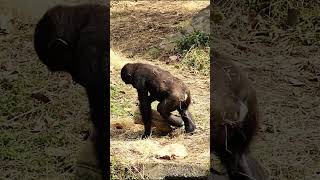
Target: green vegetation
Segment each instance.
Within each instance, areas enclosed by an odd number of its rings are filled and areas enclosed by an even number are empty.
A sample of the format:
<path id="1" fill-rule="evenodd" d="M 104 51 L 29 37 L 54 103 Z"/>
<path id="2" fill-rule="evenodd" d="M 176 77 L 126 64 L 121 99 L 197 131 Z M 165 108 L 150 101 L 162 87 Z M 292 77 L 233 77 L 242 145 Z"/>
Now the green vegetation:
<path id="1" fill-rule="evenodd" d="M 209 46 L 210 46 L 209 41 L 209 35 L 206 34 L 201 32 L 194 32 L 182 38 L 176 42 L 177 50 L 180 53 L 182 53 L 183 58 L 181 61 L 182 64 L 187 66 L 189 70 L 190 70 L 196 73 L 198 72 L 204 75 L 209 75 L 210 69 L 210 58 L 209 53 L 210 55 Z"/>
<path id="2" fill-rule="evenodd" d="M 204 75 L 209 76 L 210 68 L 210 61 L 209 52 L 209 48 L 205 49 L 195 48 L 193 48 L 189 50 L 184 57 L 181 62 L 186 65 L 187 65 L 189 69 L 195 72 L 196 71 L 197 71 Z"/>
<path id="3" fill-rule="evenodd" d="M 119 100 L 124 101 L 126 100 L 126 95 L 124 91 L 123 90 L 125 87 L 121 84 L 123 83 L 118 83 L 114 84 L 110 84 L 111 95 L 110 102 L 110 110 L 111 114 L 115 114 L 119 116 L 127 116 L 129 112 L 125 110 L 132 107 L 132 103 L 119 103 Z"/>
<path id="4" fill-rule="evenodd" d="M 161 54 L 161 50 L 158 48 L 152 47 L 154 48 L 150 48 L 148 52 L 147 51 L 147 55 L 152 59 L 156 59 L 159 58 Z"/>
<path id="5" fill-rule="evenodd" d="M 192 48 L 198 47 L 199 48 L 208 47 L 210 46 L 209 41 L 209 35 L 206 34 L 201 32 L 194 32 L 182 38 L 176 42 L 177 46 L 177 51 L 180 53 L 184 53 Z"/>

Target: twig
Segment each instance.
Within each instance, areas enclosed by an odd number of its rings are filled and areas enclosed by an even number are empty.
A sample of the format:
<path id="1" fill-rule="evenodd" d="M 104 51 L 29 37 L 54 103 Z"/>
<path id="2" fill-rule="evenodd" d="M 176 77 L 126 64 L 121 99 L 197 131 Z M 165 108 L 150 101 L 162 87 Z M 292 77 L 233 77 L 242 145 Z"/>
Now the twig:
<path id="1" fill-rule="evenodd" d="M 20 118 L 29 114 L 37 111 L 42 108 L 44 107 L 42 106 L 38 106 L 40 107 L 36 107 L 28 111 L 21 114 L 10 119 L 8 120 L 10 121 L 14 121 Z"/>
<path id="2" fill-rule="evenodd" d="M 132 172 L 130 173 L 137 174 L 131 170 L 131 167 L 134 168 L 135 171 L 137 171 L 141 179 L 144 180 L 145 179 L 143 175 L 141 173 L 135 166 L 136 165 L 129 166 L 131 165 L 127 165 L 128 169 Z"/>

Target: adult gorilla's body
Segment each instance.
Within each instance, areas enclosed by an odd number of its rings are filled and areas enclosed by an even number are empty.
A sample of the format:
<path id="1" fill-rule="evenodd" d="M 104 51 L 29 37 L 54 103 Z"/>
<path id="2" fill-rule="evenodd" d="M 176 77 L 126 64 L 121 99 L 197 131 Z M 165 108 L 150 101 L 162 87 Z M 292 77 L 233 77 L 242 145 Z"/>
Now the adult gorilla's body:
<path id="1" fill-rule="evenodd" d="M 245 180 L 256 179 L 262 180 L 268 178 L 260 164 L 251 156 L 249 151 L 252 140 L 258 129 L 259 113 L 256 93 L 251 83 L 244 73 L 235 65 L 229 57 L 220 54 L 213 50 L 212 50 L 211 58 L 213 58 L 211 62 L 211 70 L 210 111 L 210 129 L 211 133 L 210 144 L 210 151 L 218 156 L 225 167 L 226 167 L 228 174 L 230 180 Z"/>
<path id="2" fill-rule="evenodd" d="M 109 128 L 107 129 L 109 108 L 108 97 L 108 87 L 109 80 L 107 70 L 109 66 L 109 44 L 108 37 L 109 7 L 102 5 L 92 5 L 86 4 L 77 6 L 57 6 L 48 10 L 40 20 L 36 27 L 34 37 L 34 46 L 40 60 L 52 71 L 64 71 L 70 73 L 75 81 L 81 85 L 86 89 L 90 107 L 91 118 L 95 127 L 94 140 L 95 147 L 104 179 L 108 178 L 107 144 Z"/>
<path id="3" fill-rule="evenodd" d="M 121 73 L 121 77 L 123 81 L 127 84 L 131 84 L 137 90 L 138 94 L 140 113 L 141 113 L 145 128 L 143 138 L 150 136 L 151 132 L 151 103 L 156 100 L 160 102 L 157 107 L 157 110 L 163 118 L 169 122 L 173 126 L 181 127 L 184 121 L 185 131 L 188 133 L 192 132 L 196 129 L 196 125 L 194 124 L 192 116 L 188 109 L 191 102 L 191 97 L 190 92 L 187 86 L 179 79 L 173 76 L 171 73 L 160 68 L 149 64 L 137 63 L 128 63 L 122 68 Z M 171 115 L 171 112 L 177 110 L 181 114 L 181 118 L 177 118 Z"/>

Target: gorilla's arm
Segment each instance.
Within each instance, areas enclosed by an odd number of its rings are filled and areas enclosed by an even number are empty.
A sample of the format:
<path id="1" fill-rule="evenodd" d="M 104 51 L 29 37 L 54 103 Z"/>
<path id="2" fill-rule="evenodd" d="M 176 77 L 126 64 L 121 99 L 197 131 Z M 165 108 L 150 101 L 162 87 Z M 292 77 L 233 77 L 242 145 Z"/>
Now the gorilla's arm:
<path id="1" fill-rule="evenodd" d="M 142 138 L 145 138 L 151 135 L 151 102 L 149 99 L 148 95 L 148 91 L 143 88 L 140 88 L 138 91 L 139 107 L 142 118 L 144 125 L 144 130 L 145 130 L 143 135 Z"/>

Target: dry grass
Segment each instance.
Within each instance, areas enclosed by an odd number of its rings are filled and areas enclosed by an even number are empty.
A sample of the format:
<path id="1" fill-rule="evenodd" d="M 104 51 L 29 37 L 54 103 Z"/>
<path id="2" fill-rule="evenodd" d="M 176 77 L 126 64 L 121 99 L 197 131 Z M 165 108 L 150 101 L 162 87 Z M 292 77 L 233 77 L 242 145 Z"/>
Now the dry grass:
<path id="1" fill-rule="evenodd" d="M 226 4 L 221 6 L 215 6 L 218 10 L 214 16 L 223 16 L 223 22 L 221 25 L 215 24 L 212 29 L 214 36 L 212 36 L 215 42 L 214 47 L 220 50 L 228 50 L 229 54 L 244 56 L 251 55 L 266 56 L 270 57 L 273 55 L 285 55 L 299 57 L 319 56 L 320 54 L 318 48 L 320 42 L 319 35 L 319 10 L 320 4 L 314 1 L 306 2 L 302 0 L 296 1 L 289 0 L 287 1 L 271 1 L 270 6 L 265 7 L 270 9 L 270 14 L 264 14 L 256 18 L 258 23 L 257 27 L 252 29 L 249 24 L 248 17 L 248 5 L 240 1 L 228 0 Z M 290 27 L 286 25 L 287 14 L 288 8 L 297 8 L 300 12 L 300 21 L 296 26 Z"/>

